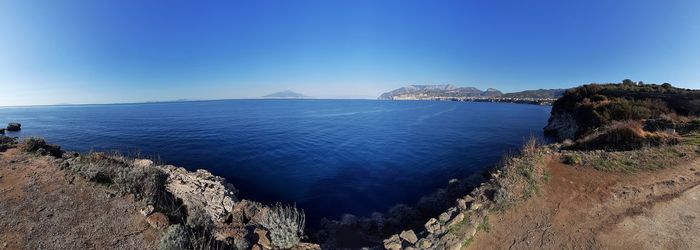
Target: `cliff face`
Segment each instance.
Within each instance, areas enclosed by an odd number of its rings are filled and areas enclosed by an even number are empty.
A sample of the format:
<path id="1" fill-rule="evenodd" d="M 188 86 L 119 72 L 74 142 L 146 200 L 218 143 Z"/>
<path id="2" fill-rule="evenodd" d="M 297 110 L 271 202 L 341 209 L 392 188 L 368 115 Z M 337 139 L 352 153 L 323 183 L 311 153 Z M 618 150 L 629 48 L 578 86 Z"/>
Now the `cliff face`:
<path id="1" fill-rule="evenodd" d="M 559 140 L 574 139 L 579 128 L 575 120 L 571 114 L 567 113 L 553 113 L 549 119 L 548 124 L 544 129 L 545 134 L 557 137 Z"/>

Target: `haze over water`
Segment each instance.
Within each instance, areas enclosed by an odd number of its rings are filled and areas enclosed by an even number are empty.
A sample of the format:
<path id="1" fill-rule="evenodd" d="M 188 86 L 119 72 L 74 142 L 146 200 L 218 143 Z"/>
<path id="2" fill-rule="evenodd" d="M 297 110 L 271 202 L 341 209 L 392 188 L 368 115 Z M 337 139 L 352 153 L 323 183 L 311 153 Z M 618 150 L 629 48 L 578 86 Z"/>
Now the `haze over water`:
<path id="1" fill-rule="evenodd" d="M 8 136 L 41 136 L 67 150 L 83 151 L 96 150 L 116 150 L 160 156 L 165 162 L 190 169 L 203 168 L 224 177 L 240 190 L 240 197 L 270 203 L 281 201 L 295 203 L 306 211 L 313 222 L 322 217 L 337 218 L 345 213 L 367 215 L 374 211 L 382 212 L 398 203 L 413 204 L 422 196 L 446 185 L 449 179 L 465 177 L 496 164 L 504 152 L 518 149 L 523 141 L 532 134 L 540 135 L 551 109 L 547 106 L 485 103 L 414 101 L 331 100 L 227 100 L 221 101 L 102 105 L 58 106 L 0 108 L 1 122 L 18 121 L 23 124 L 21 133 L 8 132 Z"/>

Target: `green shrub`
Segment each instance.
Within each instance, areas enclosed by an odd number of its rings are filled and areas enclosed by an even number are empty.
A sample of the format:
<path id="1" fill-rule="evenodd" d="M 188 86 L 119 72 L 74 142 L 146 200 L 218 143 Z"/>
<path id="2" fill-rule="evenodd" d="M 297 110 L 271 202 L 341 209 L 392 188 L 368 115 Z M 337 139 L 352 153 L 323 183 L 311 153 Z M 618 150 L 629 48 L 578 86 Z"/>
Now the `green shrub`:
<path id="1" fill-rule="evenodd" d="M 269 208 L 260 223 L 263 227 L 269 231 L 271 243 L 275 248 L 288 249 L 298 244 L 303 234 L 305 219 L 304 211 L 300 212 L 293 206 L 284 206 L 280 204 L 276 204 L 275 206 Z"/>
<path id="2" fill-rule="evenodd" d="M 582 158 L 580 155 L 576 154 L 567 154 L 566 156 L 565 154 L 563 161 L 565 164 L 572 165 L 577 165 L 581 164 L 582 160 Z"/>
<path id="3" fill-rule="evenodd" d="M 159 249 L 164 250 L 184 250 L 189 249 L 189 238 L 187 230 L 183 226 L 179 224 L 175 224 L 167 228 L 163 234 L 160 239 L 159 245 Z"/>
<path id="4" fill-rule="evenodd" d="M 16 138 L 4 136 L 5 135 L 0 135 L 0 152 L 4 151 L 10 148 L 14 148 L 16 146 L 17 142 Z"/>
<path id="5" fill-rule="evenodd" d="M 131 159 L 118 155 L 107 155 L 103 153 L 93 153 L 88 155 L 76 158 L 67 166 L 69 170 L 93 182 L 104 184 L 114 188 L 122 194 L 133 194 L 137 199 L 141 199 L 151 204 L 165 206 L 168 201 L 168 194 L 165 188 L 167 176 L 163 171 L 153 166 L 145 167 L 134 167 Z"/>
<path id="6" fill-rule="evenodd" d="M 195 209 L 191 209 L 191 210 L 187 216 L 186 223 L 187 226 L 191 228 L 199 229 L 208 230 L 213 227 L 213 223 L 208 215 L 201 209 L 197 208 Z"/>

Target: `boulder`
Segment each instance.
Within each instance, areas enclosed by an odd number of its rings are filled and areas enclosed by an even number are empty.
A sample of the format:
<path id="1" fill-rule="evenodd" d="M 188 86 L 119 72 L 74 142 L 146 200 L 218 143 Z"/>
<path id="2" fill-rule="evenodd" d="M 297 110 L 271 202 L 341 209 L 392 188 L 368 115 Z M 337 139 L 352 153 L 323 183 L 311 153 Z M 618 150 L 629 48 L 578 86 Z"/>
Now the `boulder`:
<path id="1" fill-rule="evenodd" d="M 148 205 L 144 207 L 138 211 L 144 216 L 148 216 L 152 214 L 154 211 L 154 207 L 152 205 Z"/>
<path id="2" fill-rule="evenodd" d="M 134 159 L 133 164 L 136 167 L 143 167 L 141 168 L 149 167 L 154 165 L 154 163 L 152 160 L 144 159 Z"/>
<path id="3" fill-rule="evenodd" d="M 407 231 L 402 231 L 400 235 L 400 238 L 412 244 L 415 244 L 417 241 L 418 240 L 413 230 L 409 230 Z"/>
<path id="4" fill-rule="evenodd" d="M 430 248 L 433 244 L 430 240 L 424 238 L 424 239 L 419 240 L 417 244 L 416 244 L 419 248 L 426 249 Z"/>
<path id="5" fill-rule="evenodd" d="M 0 134 L 5 134 L 5 128 L 0 128 Z"/>
<path id="6" fill-rule="evenodd" d="M 149 225 L 158 230 L 161 230 L 166 228 L 170 225 L 169 220 L 167 216 L 159 212 L 157 212 L 148 216 L 146 219 Z"/>
<path id="7" fill-rule="evenodd" d="M 234 206 L 238 201 L 235 195 L 237 191 L 232 185 L 226 182 L 224 178 L 216 176 L 205 170 L 198 170 L 194 172 L 190 172 L 183 168 L 179 168 L 171 165 L 165 166 L 157 166 L 168 175 L 166 189 L 174 196 L 182 201 L 188 211 L 192 211 L 195 209 L 201 209 L 214 222 L 224 222 L 233 210 Z"/>
<path id="8" fill-rule="evenodd" d="M 256 243 L 264 249 L 272 249 L 271 244 L 271 242 L 268 236 L 267 237 L 268 231 L 260 228 L 256 228 L 254 232 L 256 236 Z"/>
<path id="9" fill-rule="evenodd" d="M 442 227 L 436 218 L 431 218 L 425 225 L 426 230 L 430 233 L 432 234 L 437 232 L 440 231 L 441 227 Z"/>
<path id="10" fill-rule="evenodd" d="M 310 243 L 298 243 L 298 244 L 290 249 L 295 250 L 321 250 L 321 248 L 319 245 Z"/>
<path id="11" fill-rule="evenodd" d="M 442 213 L 439 217 L 439 221 L 443 223 L 445 223 L 454 217 L 457 209 L 454 207 L 450 207 L 446 212 Z"/>
<path id="12" fill-rule="evenodd" d="M 385 249 L 392 250 L 399 250 L 402 248 L 401 239 L 398 235 L 394 234 L 396 235 L 392 235 L 389 239 L 385 239 L 383 242 Z"/>
<path id="13" fill-rule="evenodd" d="M 459 210 L 463 211 L 467 210 L 467 203 L 465 199 L 458 198 L 457 201 L 457 206 L 459 209 Z"/>
<path id="14" fill-rule="evenodd" d="M 12 122 L 8 124 L 6 129 L 8 130 L 6 131 L 17 131 L 21 130 L 21 125 L 20 123 Z"/>
<path id="15" fill-rule="evenodd" d="M 447 223 L 447 224 L 448 227 L 452 227 L 462 222 L 465 218 L 464 214 L 462 213 L 458 213 L 454 218 Z"/>

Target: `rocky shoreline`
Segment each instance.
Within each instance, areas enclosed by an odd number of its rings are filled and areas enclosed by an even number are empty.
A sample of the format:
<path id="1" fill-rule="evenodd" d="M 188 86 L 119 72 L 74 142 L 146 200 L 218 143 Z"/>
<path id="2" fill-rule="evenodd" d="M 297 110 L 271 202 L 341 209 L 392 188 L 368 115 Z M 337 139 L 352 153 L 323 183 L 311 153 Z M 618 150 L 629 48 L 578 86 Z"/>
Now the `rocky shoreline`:
<path id="1" fill-rule="evenodd" d="M 454 206 L 449 208 L 436 218 L 432 218 L 424 224 L 424 229 L 418 232 L 407 230 L 383 240 L 383 248 L 392 250 L 405 249 L 443 249 L 458 250 L 469 245 L 478 230 L 488 230 L 488 218 L 490 213 L 502 210 L 514 204 L 535 194 L 541 182 L 546 181 L 547 174 L 543 169 L 543 164 L 546 158 L 551 156 L 558 145 L 537 145 L 536 141 L 531 140 L 523 149 L 519 156 L 509 158 L 498 168 L 491 173 L 491 178 L 461 198 L 456 199 Z"/>
<path id="2" fill-rule="evenodd" d="M 237 198 L 237 189 L 223 178 L 201 169 L 193 171 L 171 165 L 158 164 L 148 159 L 135 159 L 116 154 L 64 152 L 58 146 L 48 144 L 39 138 L 28 138 L 18 142 L 16 138 L 0 135 L 1 148 L 0 152 L 15 148 L 31 157 L 50 157 L 57 168 L 95 183 L 105 185 L 123 195 L 130 196 L 146 204 L 137 211 L 145 217 L 145 221 L 155 229 L 163 233 L 160 249 L 169 249 L 173 247 L 192 248 L 227 247 L 237 249 L 291 249 L 304 250 L 321 249 L 317 244 L 303 243 L 303 223 L 293 230 L 283 227 L 293 225 L 284 219 L 291 214 L 282 214 L 283 217 L 275 217 L 277 211 L 289 211 L 286 205 L 266 206 L 257 202 Z M 163 239 L 167 239 L 173 228 L 191 228 L 191 233 L 183 232 L 176 239 L 176 245 L 168 245 L 164 247 Z M 303 220 L 304 214 L 294 211 Z M 195 246 L 193 241 L 204 241 Z"/>

